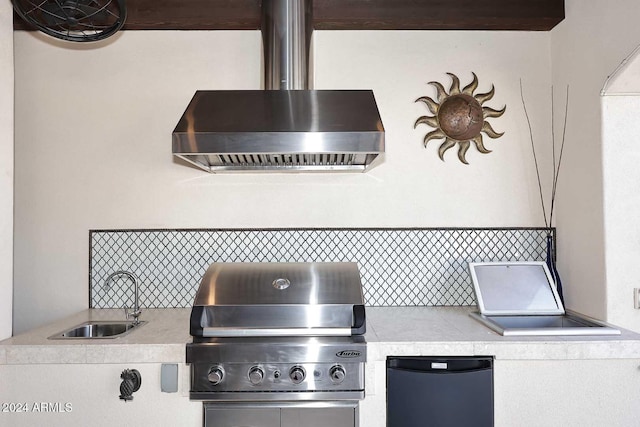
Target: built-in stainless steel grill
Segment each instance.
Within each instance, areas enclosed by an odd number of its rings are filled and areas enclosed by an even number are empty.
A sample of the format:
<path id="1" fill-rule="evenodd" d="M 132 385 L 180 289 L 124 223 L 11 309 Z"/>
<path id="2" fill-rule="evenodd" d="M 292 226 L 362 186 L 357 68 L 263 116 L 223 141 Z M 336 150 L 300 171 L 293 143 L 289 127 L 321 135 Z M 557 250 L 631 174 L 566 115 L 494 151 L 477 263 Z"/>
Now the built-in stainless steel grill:
<path id="1" fill-rule="evenodd" d="M 194 342 L 187 344 L 186 360 L 191 366 L 191 383 L 190 398 L 198 400 L 220 402 L 332 402 L 357 401 L 364 397 L 364 366 L 366 358 L 365 325 L 365 310 L 359 272 L 356 263 L 214 263 L 208 269 L 197 292 L 192 311 L 190 329 Z"/>

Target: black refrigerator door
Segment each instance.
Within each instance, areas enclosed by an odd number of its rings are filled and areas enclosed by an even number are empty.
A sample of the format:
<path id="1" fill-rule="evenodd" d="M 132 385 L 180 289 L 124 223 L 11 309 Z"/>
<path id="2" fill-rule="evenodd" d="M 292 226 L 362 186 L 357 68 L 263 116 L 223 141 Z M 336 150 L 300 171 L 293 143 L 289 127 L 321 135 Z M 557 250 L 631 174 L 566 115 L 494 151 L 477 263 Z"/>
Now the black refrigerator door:
<path id="1" fill-rule="evenodd" d="M 492 427 L 494 422 L 493 401 L 493 357 L 388 357 L 387 362 L 387 427 Z"/>

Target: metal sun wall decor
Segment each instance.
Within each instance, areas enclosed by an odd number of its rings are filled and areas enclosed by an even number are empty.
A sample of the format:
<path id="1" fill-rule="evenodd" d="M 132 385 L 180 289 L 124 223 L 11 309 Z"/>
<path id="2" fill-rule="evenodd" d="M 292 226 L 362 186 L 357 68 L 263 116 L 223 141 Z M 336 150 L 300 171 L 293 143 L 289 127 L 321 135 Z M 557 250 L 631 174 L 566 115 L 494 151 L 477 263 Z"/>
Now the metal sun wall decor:
<path id="1" fill-rule="evenodd" d="M 444 152 L 458 144 L 458 157 L 462 163 L 468 164 L 465 157 L 472 141 L 474 143 L 478 151 L 485 154 L 491 152 L 484 146 L 482 131 L 491 138 L 498 138 L 505 133 L 497 133 L 485 119 L 499 117 L 503 115 L 506 110 L 506 105 L 500 111 L 481 105 L 494 97 L 495 88 L 493 84 L 489 92 L 481 94 L 473 94 L 478 86 L 477 75 L 473 73 L 473 81 L 460 91 L 460 82 L 457 76 L 451 73 L 446 73 L 453 79 L 448 94 L 441 83 L 433 81 L 428 83 L 437 88 L 437 102 L 427 96 L 420 97 L 414 102 L 423 102 L 434 116 L 422 116 L 417 119 L 414 125 L 414 129 L 421 123 L 437 129 L 428 133 L 424 138 L 424 146 L 433 139 L 444 139 L 438 150 L 439 158 L 444 161 Z"/>

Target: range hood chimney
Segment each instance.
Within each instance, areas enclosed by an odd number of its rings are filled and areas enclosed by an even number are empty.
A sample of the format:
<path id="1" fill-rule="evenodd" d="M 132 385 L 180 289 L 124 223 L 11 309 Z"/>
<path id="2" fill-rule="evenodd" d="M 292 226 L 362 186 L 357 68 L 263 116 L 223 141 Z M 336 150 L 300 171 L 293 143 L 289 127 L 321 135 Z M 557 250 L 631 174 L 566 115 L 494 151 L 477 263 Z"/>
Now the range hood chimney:
<path id="1" fill-rule="evenodd" d="M 264 53 L 264 90 L 202 90 L 196 92 L 173 132 L 173 154 L 208 172 L 249 172 L 366 171 L 377 157 L 384 152 L 384 129 L 372 90 L 311 90 L 309 64 L 312 29 L 312 0 L 262 0 L 262 30 Z"/>
<path id="2" fill-rule="evenodd" d="M 309 83 L 311 79 L 309 63 L 311 46 L 312 26 L 312 0 L 264 0 L 262 8 L 262 32 L 264 55 L 264 86 L 266 90 L 305 90 L 312 89 Z"/>

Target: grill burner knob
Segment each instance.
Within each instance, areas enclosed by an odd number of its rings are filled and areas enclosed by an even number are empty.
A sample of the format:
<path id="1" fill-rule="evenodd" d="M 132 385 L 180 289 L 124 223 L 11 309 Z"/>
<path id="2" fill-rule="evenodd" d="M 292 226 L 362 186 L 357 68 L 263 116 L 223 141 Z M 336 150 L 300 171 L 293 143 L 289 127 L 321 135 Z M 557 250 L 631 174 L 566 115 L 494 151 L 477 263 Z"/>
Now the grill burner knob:
<path id="1" fill-rule="evenodd" d="M 262 383 L 264 377 L 264 373 L 262 369 L 258 367 L 252 367 L 249 371 L 248 376 L 251 383 L 251 384 L 256 385 Z"/>
<path id="2" fill-rule="evenodd" d="M 332 382 L 336 384 L 342 383 L 344 379 L 346 374 L 344 368 L 340 365 L 336 365 L 331 368 L 329 372 L 329 376 L 330 376 Z"/>
<path id="3" fill-rule="evenodd" d="M 294 384 L 299 384 L 303 382 L 305 378 L 306 374 L 303 368 L 299 366 L 293 366 L 289 372 L 289 376 L 291 380 Z"/>
<path id="4" fill-rule="evenodd" d="M 219 367 L 213 367 L 210 371 L 207 377 L 210 383 L 214 384 L 212 385 L 217 385 L 222 382 L 224 375 L 223 370 Z"/>

